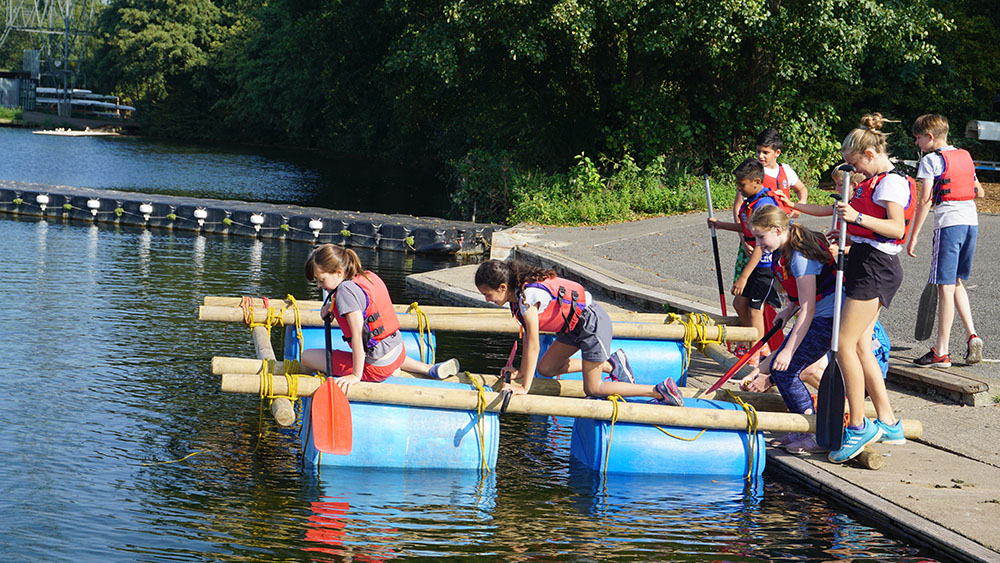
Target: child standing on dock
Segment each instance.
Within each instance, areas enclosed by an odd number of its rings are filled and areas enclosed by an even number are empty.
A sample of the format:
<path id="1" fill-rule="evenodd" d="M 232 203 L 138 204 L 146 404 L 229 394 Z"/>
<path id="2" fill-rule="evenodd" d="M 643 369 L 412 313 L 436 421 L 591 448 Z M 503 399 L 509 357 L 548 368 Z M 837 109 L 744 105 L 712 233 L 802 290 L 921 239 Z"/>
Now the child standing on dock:
<path id="1" fill-rule="evenodd" d="M 758 209 L 765 206 L 779 206 L 773 191 L 765 189 L 763 184 L 764 168 L 761 162 L 754 158 L 747 158 L 733 171 L 738 191 L 744 197 L 738 216 L 738 222 L 730 223 L 711 217 L 707 221 L 717 228 L 741 233 L 745 244 L 751 249 L 750 255 L 732 289 L 734 296 L 733 305 L 737 312 L 742 326 L 753 327 L 758 330 L 758 339 L 765 335 L 764 306 L 780 307 L 780 299 L 771 268 L 772 253 L 757 246 L 749 225 L 750 216 Z M 756 367 L 760 359 L 771 353 L 766 343 L 755 356 L 748 361 L 748 365 Z"/>
<path id="2" fill-rule="evenodd" d="M 453 358 L 430 366 L 407 356 L 399 327 L 399 322 L 384 282 L 373 272 L 363 270 L 356 252 L 331 244 L 324 244 L 315 248 L 306 261 L 304 268 L 305 277 L 330 294 L 320 311 L 324 320 L 332 315 L 340 327 L 345 339 L 350 343 L 351 352 L 332 350 L 332 375 L 337 377 L 336 382 L 346 393 L 352 384 L 359 381 L 382 382 L 400 369 L 441 379 L 459 373 L 459 361 Z M 326 349 L 308 349 L 302 353 L 302 366 L 314 371 L 324 371 L 326 367 Z"/>
<path id="3" fill-rule="evenodd" d="M 976 177 L 975 166 L 969 153 L 948 144 L 949 123 L 945 117 L 935 114 L 926 114 L 917 118 L 912 127 L 917 146 L 927 154 L 920 160 L 917 176 L 920 188 L 920 195 L 907 248 L 908 255 L 914 256 L 919 234 L 929 209 L 934 206 L 934 229 L 932 266 L 928 283 L 937 285 L 938 301 L 938 331 L 936 343 L 926 354 L 914 360 L 919 367 L 951 367 L 949 344 L 951 328 L 956 310 L 965 328 L 967 339 L 966 364 L 975 364 L 982 360 L 983 342 L 976 333 L 969 301 L 963 281 L 969 278 L 977 240 L 978 226 L 976 199 L 984 196 L 984 189 Z"/>
<path id="4" fill-rule="evenodd" d="M 893 412 L 880 368 L 872 349 L 872 336 L 881 308 L 889 306 L 902 281 L 903 272 L 898 258 L 916 205 L 915 185 L 905 174 L 895 169 L 887 154 L 887 135 L 880 130 L 886 121 L 880 113 L 863 116 L 860 126 L 852 130 L 841 145 L 844 160 L 867 178 L 854 191 L 849 203 L 841 201 L 836 204 L 837 215 L 846 222 L 852 245 L 847 261 L 844 286 L 846 296 L 842 310 L 837 360 L 843 375 L 850 414 L 849 426 L 845 429 L 841 448 L 829 454 L 830 461 L 840 464 L 858 455 L 867 445 L 877 441 L 894 444 L 905 443 L 902 425 Z M 796 203 L 796 210 L 815 215 L 830 215 L 831 207 Z M 866 389 L 876 410 L 877 420 L 868 420 L 863 413 Z"/>
<path id="5" fill-rule="evenodd" d="M 507 383 L 503 388 L 517 394 L 529 393 L 536 372 L 548 378 L 567 373 L 582 372 L 584 392 L 591 397 L 618 395 L 625 397 L 650 397 L 668 405 L 683 406 L 683 396 L 672 378 L 668 377 L 655 386 L 636 384 L 624 351 L 620 349 L 611 354 L 612 322 L 608 315 L 579 283 L 557 277 L 554 270 L 534 267 L 518 261 L 489 260 L 478 267 L 475 276 L 476 287 L 490 303 L 509 306 L 513 315 L 523 327 L 521 362 L 519 368 L 504 368 L 504 374 L 521 383 Z M 539 331 L 554 332 L 558 335 L 539 360 Z M 613 381 L 604 381 L 602 373 L 610 373 Z M 570 358 L 578 349 L 583 360 Z"/>
<path id="6" fill-rule="evenodd" d="M 797 321 L 779 348 L 762 363 L 760 373 L 767 374 L 776 385 L 789 411 L 802 414 L 814 414 L 814 404 L 810 393 L 800 378 L 802 372 L 829 352 L 833 323 L 835 296 L 836 266 L 825 236 L 797 224 L 792 224 L 787 214 L 776 206 L 766 206 L 756 210 L 750 219 L 750 226 L 758 246 L 779 256 L 773 263 L 774 275 L 787 295 L 789 303 L 775 318 L 787 322 L 798 308 Z M 779 444 L 791 453 L 798 454 L 820 451 L 813 433 L 789 433 Z"/>

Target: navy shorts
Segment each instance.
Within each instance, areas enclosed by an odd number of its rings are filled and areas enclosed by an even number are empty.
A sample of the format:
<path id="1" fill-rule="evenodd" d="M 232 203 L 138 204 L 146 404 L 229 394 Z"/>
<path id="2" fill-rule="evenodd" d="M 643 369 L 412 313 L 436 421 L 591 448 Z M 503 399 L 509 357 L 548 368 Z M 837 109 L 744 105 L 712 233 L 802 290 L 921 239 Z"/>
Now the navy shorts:
<path id="1" fill-rule="evenodd" d="M 955 225 L 935 230 L 929 283 L 940 285 L 955 285 L 958 279 L 968 280 L 970 274 L 977 240 L 978 226 L 974 225 Z"/>
<path id="2" fill-rule="evenodd" d="M 773 382 L 777 385 L 779 392 L 789 411 L 795 413 L 803 413 L 813 409 L 812 399 L 808 390 L 799 378 L 802 371 L 828 353 L 830 349 L 832 330 L 832 317 L 814 317 L 802 340 L 793 355 L 786 370 L 777 370 L 772 367 L 770 374 Z M 788 342 L 787 337 L 782 344 L 774 353 L 775 354 L 783 350 Z"/>
<path id="3" fill-rule="evenodd" d="M 844 284 L 846 296 L 859 301 L 865 301 L 878 298 L 882 306 L 888 308 L 902 281 L 903 271 L 898 256 L 887 254 L 866 243 L 856 243 L 851 245 L 851 249 L 847 259 Z"/>
<path id="4" fill-rule="evenodd" d="M 766 303 L 775 308 L 780 308 L 781 304 L 781 300 L 779 292 L 779 283 L 774 279 L 773 270 L 769 267 L 757 267 L 750 275 L 742 293 L 749 301 L 749 305 L 751 309 L 761 310 Z"/>
<path id="5" fill-rule="evenodd" d="M 609 316 L 599 305 L 593 303 L 582 312 L 573 332 L 557 334 L 556 341 L 581 349 L 581 359 L 592 362 L 603 362 L 609 359 L 611 355 L 610 350 L 613 329 L 612 322 Z"/>

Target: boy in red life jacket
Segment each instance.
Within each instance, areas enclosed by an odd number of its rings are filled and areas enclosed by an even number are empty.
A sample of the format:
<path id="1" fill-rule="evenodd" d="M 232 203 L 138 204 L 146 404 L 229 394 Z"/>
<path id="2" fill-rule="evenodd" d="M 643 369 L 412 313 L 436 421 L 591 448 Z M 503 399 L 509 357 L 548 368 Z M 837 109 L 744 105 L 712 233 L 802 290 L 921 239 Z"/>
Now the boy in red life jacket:
<path id="1" fill-rule="evenodd" d="M 956 310 L 965 328 L 967 339 L 966 364 L 973 364 L 982 360 L 983 341 L 977 336 L 967 293 L 962 280 L 968 280 L 970 273 L 977 240 L 978 218 L 975 199 L 984 196 L 984 190 L 976 176 L 974 164 L 968 152 L 949 145 L 947 138 L 949 127 L 946 117 L 935 114 L 926 114 L 917 118 L 912 129 L 918 147 L 926 154 L 920 161 L 917 174 L 920 195 L 907 248 L 909 256 L 916 256 L 917 238 L 930 208 L 934 208 L 934 232 L 931 268 L 929 283 L 937 285 L 938 301 L 938 331 L 936 343 L 929 352 L 913 361 L 920 367 L 950 367 L 949 338 Z"/>
<path id="2" fill-rule="evenodd" d="M 764 167 L 764 173 L 763 184 L 765 189 L 776 193 L 780 192 L 790 200 L 793 190 L 797 195 L 798 201 L 803 203 L 807 201 L 808 189 L 789 165 L 776 163 L 778 158 L 782 153 L 783 141 L 780 132 L 773 128 L 767 128 L 760 132 L 756 138 L 755 145 L 755 155 Z M 741 241 L 737 255 L 734 274 L 734 281 L 738 279 L 752 251 L 750 245 Z M 738 189 L 732 207 L 734 222 L 739 222 L 739 212 L 743 203 L 743 197 Z M 799 216 L 799 212 L 784 205 L 779 206 L 793 219 Z"/>
<path id="3" fill-rule="evenodd" d="M 733 171 L 737 187 L 743 199 L 743 203 L 737 216 L 739 222 L 723 222 L 713 217 L 708 219 L 709 223 L 720 229 L 741 233 L 744 242 L 751 250 L 749 257 L 732 289 L 734 296 L 733 305 L 737 312 L 742 326 L 755 327 L 758 332 L 758 338 L 762 338 L 765 332 L 763 308 L 766 304 L 779 309 L 781 303 L 772 268 L 772 253 L 755 244 L 755 240 L 749 226 L 750 216 L 761 207 L 769 205 L 778 206 L 777 202 L 770 191 L 765 189 L 763 184 L 764 172 L 762 163 L 754 158 L 747 158 Z M 766 344 L 757 356 L 747 362 L 754 367 L 759 363 L 759 358 L 767 356 L 770 352 Z"/>
<path id="4" fill-rule="evenodd" d="M 327 375 L 336 377 L 335 382 L 347 393 L 352 384 L 361 381 L 378 383 L 401 370 L 441 379 L 457 373 L 460 368 L 458 360 L 453 358 L 433 365 L 425 364 L 407 356 L 399 327 L 399 322 L 385 284 L 372 272 L 363 270 L 355 251 L 331 244 L 324 244 L 315 248 L 305 263 L 304 276 L 323 290 L 330 292 L 330 300 L 321 308 L 321 315 L 324 319 L 332 315 L 339 325 L 345 338 L 350 344 L 351 352 L 332 350 L 332 373 Z M 307 349 L 302 354 L 302 366 L 314 371 L 326 371 L 326 349 Z"/>

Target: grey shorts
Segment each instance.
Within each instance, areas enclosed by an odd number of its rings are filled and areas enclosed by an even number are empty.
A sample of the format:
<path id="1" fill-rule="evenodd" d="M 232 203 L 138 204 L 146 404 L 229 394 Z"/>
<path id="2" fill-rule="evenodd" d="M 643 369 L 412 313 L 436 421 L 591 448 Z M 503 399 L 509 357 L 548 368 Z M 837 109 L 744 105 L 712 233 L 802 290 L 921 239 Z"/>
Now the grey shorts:
<path id="1" fill-rule="evenodd" d="M 613 328 L 610 316 L 598 305 L 592 302 L 583 312 L 572 332 L 559 334 L 555 337 L 557 341 L 580 349 L 582 360 L 594 362 L 603 362 L 609 359 Z"/>

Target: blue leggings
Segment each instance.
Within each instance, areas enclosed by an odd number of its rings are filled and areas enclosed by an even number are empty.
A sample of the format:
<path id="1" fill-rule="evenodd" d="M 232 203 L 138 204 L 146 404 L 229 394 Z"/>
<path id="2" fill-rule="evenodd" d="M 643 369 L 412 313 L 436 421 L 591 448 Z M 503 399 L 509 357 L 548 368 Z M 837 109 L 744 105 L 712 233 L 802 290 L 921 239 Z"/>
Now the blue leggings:
<path id="1" fill-rule="evenodd" d="M 790 412 L 803 414 L 808 410 L 813 409 L 813 403 L 809 392 L 805 385 L 799 378 L 801 372 L 830 351 L 833 319 L 829 317 L 814 317 L 807 331 L 792 358 L 787 369 L 783 370 L 777 370 L 772 367 L 770 375 L 772 380 L 777 386 L 782 398 Z M 775 353 L 780 352 L 788 342 L 787 338 Z"/>

